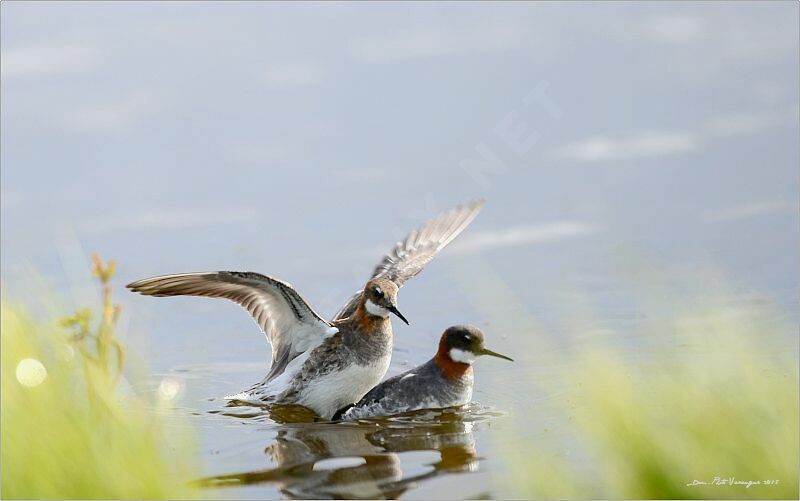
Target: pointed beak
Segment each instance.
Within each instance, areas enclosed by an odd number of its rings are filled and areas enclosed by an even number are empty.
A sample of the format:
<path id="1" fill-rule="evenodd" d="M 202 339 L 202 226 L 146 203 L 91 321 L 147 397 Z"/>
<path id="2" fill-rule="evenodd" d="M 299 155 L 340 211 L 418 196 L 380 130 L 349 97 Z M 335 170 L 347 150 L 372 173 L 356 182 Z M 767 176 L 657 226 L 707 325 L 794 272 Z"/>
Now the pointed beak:
<path id="1" fill-rule="evenodd" d="M 487 355 L 503 359 L 510 361 L 515 361 L 513 359 L 507 356 L 498 353 L 493 351 L 486 348 L 482 348 L 479 352 L 480 355 Z"/>
<path id="2" fill-rule="evenodd" d="M 406 318 L 401 314 L 395 306 L 391 306 L 387 308 L 388 310 L 399 318 L 408 325 L 410 325 L 410 324 Z"/>

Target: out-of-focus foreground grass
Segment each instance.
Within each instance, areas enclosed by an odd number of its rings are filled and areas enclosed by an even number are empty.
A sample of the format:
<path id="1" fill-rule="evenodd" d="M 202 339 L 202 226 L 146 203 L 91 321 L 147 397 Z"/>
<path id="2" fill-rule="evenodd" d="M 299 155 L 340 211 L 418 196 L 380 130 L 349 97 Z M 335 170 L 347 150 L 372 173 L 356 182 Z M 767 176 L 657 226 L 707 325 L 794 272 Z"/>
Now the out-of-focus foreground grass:
<path id="1" fill-rule="evenodd" d="M 135 395 L 121 396 L 117 388 L 124 360 L 125 349 L 113 335 L 119 308 L 112 303 L 109 281 L 114 273 L 113 263 L 107 265 L 95 257 L 94 272 L 103 287 L 103 304 L 101 316 L 92 328 L 91 310 L 82 310 L 56 324 L 33 321 L 19 305 L 2 304 L 2 466 L 2 499 L 39 498 L 85 499 L 108 498 L 188 498 L 196 495 L 188 483 L 194 467 L 189 451 L 191 440 L 168 432 L 165 417 L 155 411 L 156 403 Z"/>
<path id="2" fill-rule="evenodd" d="M 563 402 L 563 421 L 575 445 L 565 446 L 563 439 L 550 444 L 547 437 L 531 439 L 509 451 L 510 477 L 506 479 L 514 497 L 540 498 L 717 499 L 798 499 L 798 358 L 794 349 L 782 351 L 775 346 L 792 346 L 793 342 L 774 342 L 787 331 L 767 317 L 720 309 L 675 319 L 668 327 L 667 342 L 650 352 L 624 355 L 624 351 L 595 346 L 584 348 L 580 354 L 564 362 L 563 379 L 572 390 Z M 738 482 L 755 482 L 749 487 Z"/>

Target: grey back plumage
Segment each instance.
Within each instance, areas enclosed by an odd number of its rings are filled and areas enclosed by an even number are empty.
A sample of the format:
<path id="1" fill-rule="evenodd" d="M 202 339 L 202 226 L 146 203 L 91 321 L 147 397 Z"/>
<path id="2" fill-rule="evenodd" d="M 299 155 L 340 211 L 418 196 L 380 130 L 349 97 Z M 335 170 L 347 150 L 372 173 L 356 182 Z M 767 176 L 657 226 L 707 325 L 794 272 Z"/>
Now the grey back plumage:
<path id="1" fill-rule="evenodd" d="M 355 418 L 395 414 L 419 408 L 437 408 L 448 407 L 456 404 L 466 392 L 470 392 L 473 382 L 471 375 L 459 378 L 446 378 L 433 358 L 426 363 L 388 379 L 370 390 L 361 400 L 351 407 L 342 409 L 334 415 L 334 419 L 343 418 Z"/>

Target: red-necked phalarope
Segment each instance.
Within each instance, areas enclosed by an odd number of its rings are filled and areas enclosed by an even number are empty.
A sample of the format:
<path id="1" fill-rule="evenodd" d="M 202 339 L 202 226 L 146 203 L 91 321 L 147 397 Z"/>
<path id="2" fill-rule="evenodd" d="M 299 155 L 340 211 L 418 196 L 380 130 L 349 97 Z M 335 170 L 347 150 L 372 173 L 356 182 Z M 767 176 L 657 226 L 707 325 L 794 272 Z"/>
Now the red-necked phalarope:
<path id="1" fill-rule="evenodd" d="M 191 273 L 154 277 L 130 283 L 127 287 L 143 295 L 160 296 L 188 295 L 225 298 L 236 302 L 248 311 L 265 334 L 272 347 L 272 364 L 266 377 L 246 391 L 226 398 L 252 403 L 298 404 L 312 409 L 323 418 L 330 419 L 337 410 L 358 400 L 382 379 L 389 366 L 392 349 L 392 328 L 388 316 L 392 313 L 408 324 L 397 308 L 397 291 L 406 281 L 419 273 L 426 264 L 473 220 L 483 204 L 483 200 L 477 200 L 440 215 L 409 235 L 389 252 L 376 267 L 371 278 L 362 291 L 356 292 L 330 322 L 319 316 L 290 284 L 261 274 L 249 272 L 222 272 Z"/>
<path id="2" fill-rule="evenodd" d="M 371 390 L 356 404 L 340 409 L 332 419 L 356 419 L 369 417 L 391 415 L 421 409 L 434 409 L 465 405 L 471 401 L 474 380 L 472 365 L 479 355 L 488 355 L 514 361 L 509 357 L 492 351 L 484 347 L 483 333 L 477 328 L 472 326 L 454 326 L 449 328 L 442 334 L 436 355 L 426 363 L 408 371 L 388 379 Z"/>

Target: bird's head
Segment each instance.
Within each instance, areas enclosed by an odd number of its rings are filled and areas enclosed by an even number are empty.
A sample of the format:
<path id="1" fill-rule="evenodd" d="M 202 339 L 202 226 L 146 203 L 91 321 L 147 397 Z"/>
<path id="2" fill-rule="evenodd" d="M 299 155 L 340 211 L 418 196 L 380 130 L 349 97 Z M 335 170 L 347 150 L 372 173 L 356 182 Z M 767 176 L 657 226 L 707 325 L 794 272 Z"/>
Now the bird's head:
<path id="1" fill-rule="evenodd" d="M 397 310 L 397 299 L 398 287 L 393 281 L 385 279 L 377 278 L 371 280 L 365 285 L 363 293 L 364 305 L 366 312 L 370 315 L 384 318 L 388 318 L 390 313 L 394 314 L 404 322 L 409 324 L 405 317 Z"/>
<path id="2" fill-rule="evenodd" d="M 467 325 L 451 326 L 443 333 L 441 338 L 437 357 L 445 357 L 451 362 L 462 364 L 471 365 L 480 356 L 487 355 L 513 361 L 511 358 L 488 349 L 484 345 L 484 337 L 482 332 L 476 327 Z"/>

